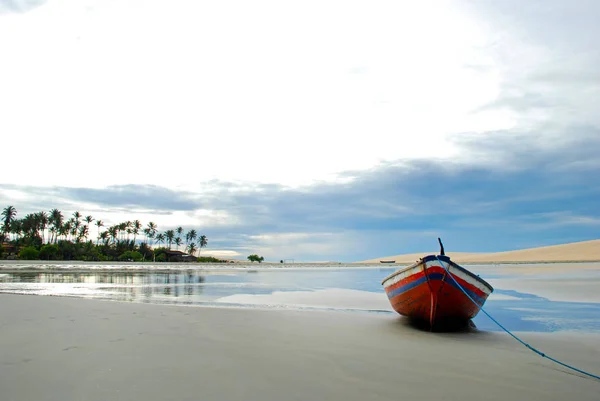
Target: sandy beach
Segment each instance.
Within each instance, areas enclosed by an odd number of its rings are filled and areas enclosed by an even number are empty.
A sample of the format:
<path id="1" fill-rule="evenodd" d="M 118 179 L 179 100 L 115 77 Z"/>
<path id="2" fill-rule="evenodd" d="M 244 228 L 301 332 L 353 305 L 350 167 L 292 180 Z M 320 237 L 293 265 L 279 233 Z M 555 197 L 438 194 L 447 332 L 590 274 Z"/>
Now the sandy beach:
<path id="1" fill-rule="evenodd" d="M 594 240 L 517 250 L 503 252 L 487 253 L 450 252 L 445 253 L 457 263 L 527 263 L 535 262 L 539 263 L 550 262 L 595 262 L 600 261 L 600 239 Z M 439 254 L 439 248 L 428 252 L 402 254 L 382 257 L 356 262 L 364 264 L 378 263 L 382 260 L 387 261 L 393 260 L 397 263 L 412 263 L 424 256 L 428 254 Z"/>
<path id="2" fill-rule="evenodd" d="M 0 340 L 0 386 L 3 400 L 255 400 L 312 400 L 423 399 L 504 400 L 512 398 L 534 400 L 598 400 L 600 382 L 570 371 L 534 354 L 504 333 L 473 332 L 465 333 L 429 333 L 410 327 L 402 317 L 348 313 L 205 308 L 127 303 L 73 298 L 0 294 L 0 318 L 2 333 Z M 552 356 L 591 372 L 600 373 L 600 339 L 597 335 L 574 333 L 522 333 L 524 339 Z"/>

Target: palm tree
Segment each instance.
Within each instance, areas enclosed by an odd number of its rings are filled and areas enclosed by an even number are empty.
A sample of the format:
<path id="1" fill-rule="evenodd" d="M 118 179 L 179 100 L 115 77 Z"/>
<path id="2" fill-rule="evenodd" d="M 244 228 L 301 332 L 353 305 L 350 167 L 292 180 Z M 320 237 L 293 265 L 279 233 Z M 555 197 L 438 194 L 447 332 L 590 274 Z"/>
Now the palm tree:
<path id="1" fill-rule="evenodd" d="M 23 224 L 22 220 L 14 219 L 10 224 L 10 233 L 14 234 L 16 239 L 18 240 L 23 230 Z"/>
<path id="2" fill-rule="evenodd" d="M 82 225 L 81 227 L 80 225 L 77 235 L 77 240 L 78 244 L 82 240 L 80 239 L 85 238 L 87 242 L 87 237 L 89 232 L 88 225 Z"/>
<path id="3" fill-rule="evenodd" d="M 72 226 L 71 220 L 68 221 L 60 226 L 59 229 L 59 234 L 60 236 L 64 236 L 64 239 L 67 240 L 68 238 L 68 236 L 71 230 L 71 226 Z"/>
<path id="4" fill-rule="evenodd" d="M 88 229 L 87 231 L 89 234 L 89 226 L 92 222 L 94 219 L 91 215 L 87 215 L 89 216 L 86 216 L 84 220 L 87 224 L 88 225 Z M 86 235 L 86 242 L 87 240 L 87 233 Z"/>
<path id="5" fill-rule="evenodd" d="M 108 232 L 110 236 L 112 239 L 113 244 L 115 244 L 117 241 L 119 230 L 118 226 L 111 226 L 108 230 Z"/>
<path id="6" fill-rule="evenodd" d="M 142 254 L 143 260 L 145 260 L 147 255 L 153 253 L 153 251 L 148 245 L 146 242 L 142 242 L 139 247 L 138 251 Z"/>
<path id="7" fill-rule="evenodd" d="M 185 239 L 186 237 L 186 242 L 188 245 L 188 247 L 190 243 L 194 243 L 197 237 L 197 233 L 196 230 L 192 229 L 186 233 L 186 234 Z"/>
<path id="8" fill-rule="evenodd" d="M 39 216 L 37 212 L 32 214 L 27 214 L 22 220 L 22 227 L 21 227 L 24 237 L 25 238 L 30 241 L 34 239 L 35 237 L 39 237 L 39 232 L 38 234 L 40 224 L 39 223 Z"/>
<path id="9" fill-rule="evenodd" d="M 96 245 L 97 244 L 98 244 L 99 239 L 100 241 L 101 236 L 100 232 L 100 228 L 104 226 L 104 222 L 103 224 L 102 220 L 97 220 L 95 224 L 97 227 L 98 234 L 97 239 Z"/>
<path id="10" fill-rule="evenodd" d="M 13 206 L 6 206 L 8 207 L 4 208 L 1 214 L 3 221 L 2 233 L 10 233 L 11 231 L 11 226 L 13 222 L 14 222 L 16 218 L 17 212 L 16 208 Z"/>
<path id="11" fill-rule="evenodd" d="M 43 211 L 36 214 L 38 223 L 39 230 L 41 231 L 42 244 L 45 243 L 45 231 L 48 224 L 49 220 L 48 216 L 46 212 Z"/>
<path id="12" fill-rule="evenodd" d="M 198 240 L 199 249 L 198 250 L 198 257 L 200 257 L 201 250 L 202 248 L 207 246 L 208 242 L 206 235 L 201 235 Z"/>
<path id="13" fill-rule="evenodd" d="M 172 243 L 175 236 L 175 234 L 174 230 L 166 230 L 164 234 L 168 244 L 168 248 L 170 251 Z"/>
<path id="14" fill-rule="evenodd" d="M 130 221 L 128 221 L 124 223 L 125 225 L 124 230 L 127 234 L 127 240 L 129 240 L 129 234 L 130 236 L 132 232 L 131 227 L 132 229 L 132 222 Z"/>
<path id="15" fill-rule="evenodd" d="M 152 250 L 150 246 L 151 240 L 155 243 L 162 244 L 167 243 L 170 251 L 174 243 L 179 251 L 182 244 L 185 251 L 192 255 L 198 251 L 199 257 L 202 249 L 207 246 L 208 241 L 205 235 L 198 237 L 198 232 L 194 229 L 190 229 L 186 234 L 181 226 L 158 233 L 156 223 L 150 222 L 144 229 L 140 220 L 128 221 L 116 224 L 103 231 L 100 229 L 106 225 L 101 219 L 95 219 L 90 215 L 83 217 L 79 211 L 74 211 L 70 218 L 65 219 L 62 212 L 55 208 L 48 211 L 37 212 L 28 214 L 22 219 L 17 219 L 17 211 L 14 206 L 8 206 L 1 210 L 0 229 L 0 239 L 23 241 L 23 245 L 34 245 L 56 243 L 65 241 L 80 244 L 85 240 L 85 246 L 79 245 L 75 248 L 85 252 L 69 252 L 69 257 L 65 252 L 65 258 L 78 257 L 91 257 L 98 252 L 104 257 L 115 257 L 122 253 L 125 248 L 135 249 L 138 235 L 145 235 L 138 247 L 144 250 L 145 257 Z M 95 243 L 89 238 L 92 222 L 97 226 L 97 239 Z M 95 246 L 103 247 L 95 250 Z M 134 239 L 129 239 L 132 234 Z"/>
<path id="16" fill-rule="evenodd" d="M 79 220 L 81 217 L 81 215 L 79 211 L 75 211 L 73 214 L 74 223 L 77 229 L 79 228 L 80 224 Z"/>
<path id="17" fill-rule="evenodd" d="M 80 238 L 77 235 L 79 231 L 79 227 L 81 226 L 81 221 L 76 218 L 76 219 L 72 221 L 72 226 L 70 234 L 76 239 L 76 243 L 77 241 L 78 243 Z"/>
<path id="18" fill-rule="evenodd" d="M 122 232 L 125 232 L 127 228 L 127 222 L 122 222 L 117 225 L 117 229 L 118 233 L 119 234 Z M 124 239 L 123 236 L 119 235 L 119 237 L 119 241 L 120 240 Z"/>
<path id="19" fill-rule="evenodd" d="M 156 235 L 157 231 L 157 227 L 155 223 L 153 222 L 149 222 L 146 229 L 147 231 L 148 232 L 145 231 L 148 238 L 149 239 L 154 239 Z"/>
<path id="20" fill-rule="evenodd" d="M 160 244 L 164 243 L 166 238 L 164 234 L 162 233 L 160 233 L 156 235 L 156 243 Z"/>
<path id="21" fill-rule="evenodd" d="M 140 221 L 136 219 L 133 223 L 133 230 L 132 230 L 134 237 L 133 241 L 135 245 L 136 238 L 138 234 L 140 229 L 141 229 L 142 225 Z"/>
<path id="22" fill-rule="evenodd" d="M 62 212 L 55 208 L 50 211 L 50 217 L 49 219 L 54 230 L 53 229 L 54 241 L 52 242 L 56 243 L 60 234 L 63 223 L 63 217 Z"/>
<path id="23" fill-rule="evenodd" d="M 99 234 L 99 238 L 102 240 L 105 245 L 108 245 L 109 237 L 109 231 L 107 230 L 108 231 L 103 231 L 103 232 Z"/>

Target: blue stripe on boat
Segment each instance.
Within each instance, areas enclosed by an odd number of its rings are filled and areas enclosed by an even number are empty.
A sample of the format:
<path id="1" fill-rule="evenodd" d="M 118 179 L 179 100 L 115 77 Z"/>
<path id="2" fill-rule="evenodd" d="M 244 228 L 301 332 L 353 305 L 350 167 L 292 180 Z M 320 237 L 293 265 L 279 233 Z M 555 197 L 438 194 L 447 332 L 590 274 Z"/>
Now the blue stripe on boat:
<path id="1" fill-rule="evenodd" d="M 422 284 L 427 282 L 427 278 L 428 277 L 424 276 L 403 286 L 397 288 L 387 294 L 389 300 L 398 295 L 410 290 Z M 463 286 L 463 288 L 479 305 L 483 305 L 484 302 L 482 298 L 475 293 L 469 289 Z M 444 274 L 442 273 L 429 273 L 429 280 L 443 280 Z M 451 285 L 460 291 L 460 289 L 452 278 L 448 278 L 445 282 Z"/>

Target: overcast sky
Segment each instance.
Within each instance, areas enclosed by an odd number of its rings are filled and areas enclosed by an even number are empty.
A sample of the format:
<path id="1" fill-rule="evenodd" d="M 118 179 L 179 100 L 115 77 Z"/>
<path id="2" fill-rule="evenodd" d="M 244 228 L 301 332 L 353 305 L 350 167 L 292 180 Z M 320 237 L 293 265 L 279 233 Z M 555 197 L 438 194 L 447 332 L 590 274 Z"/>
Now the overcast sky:
<path id="1" fill-rule="evenodd" d="M 29 212 L 59 208 L 67 215 L 76 210 L 111 223 L 127 220 L 155 221 L 161 230 L 180 225 L 206 233 L 213 254 L 244 257 L 256 252 L 268 259 L 353 261 L 394 254 L 435 250 L 437 236 L 442 236 L 448 251 L 496 251 L 600 238 L 600 39 L 600 2 L 594 1 L 314 1 L 264 1 L 42 0 L 0 0 L 0 123 L 2 158 L 0 206 L 15 205 L 21 218 Z"/>

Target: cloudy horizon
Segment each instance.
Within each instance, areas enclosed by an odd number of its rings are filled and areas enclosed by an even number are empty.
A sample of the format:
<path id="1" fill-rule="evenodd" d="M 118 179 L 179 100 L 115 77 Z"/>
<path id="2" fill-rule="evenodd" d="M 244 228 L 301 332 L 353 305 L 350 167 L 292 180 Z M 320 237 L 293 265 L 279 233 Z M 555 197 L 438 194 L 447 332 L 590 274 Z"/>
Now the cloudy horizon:
<path id="1" fill-rule="evenodd" d="M 206 254 L 243 258 L 255 252 L 269 260 L 336 261 L 348 262 L 435 249 L 439 235 L 450 252 L 494 252 L 600 238 L 599 182 L 600 164 L 600 71 L 600 27 L 596 25 L 600 3 L 589 1 L 474 2 L 463 0 L 418 3 L 338 1 L 286 3 L 272 1 L 204 3 L 143 1 L 0 0 L 0 130 L 3 134 L 3 173 L 0 179 L 0 207 L 15 205 L 21 218 L 27 213 L 58 208 L 68 215 L 76 210 L 112 224 L 127 220 L 157 223 L 161 231 L 178 226 L 195 229 L 209 238 Z"/>

